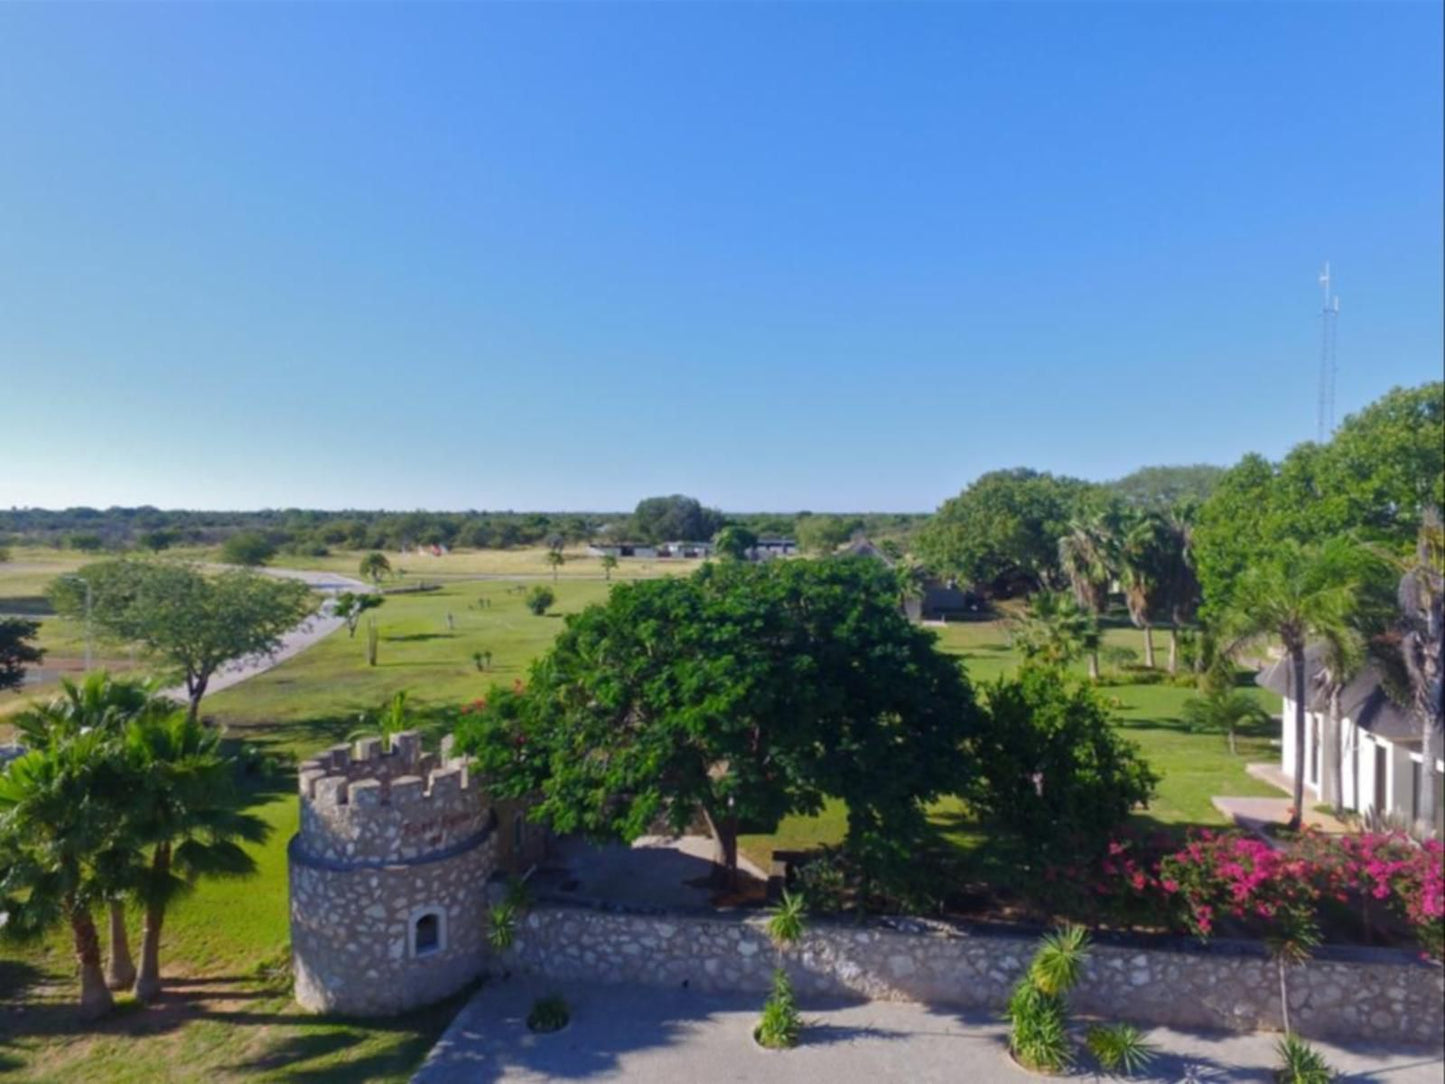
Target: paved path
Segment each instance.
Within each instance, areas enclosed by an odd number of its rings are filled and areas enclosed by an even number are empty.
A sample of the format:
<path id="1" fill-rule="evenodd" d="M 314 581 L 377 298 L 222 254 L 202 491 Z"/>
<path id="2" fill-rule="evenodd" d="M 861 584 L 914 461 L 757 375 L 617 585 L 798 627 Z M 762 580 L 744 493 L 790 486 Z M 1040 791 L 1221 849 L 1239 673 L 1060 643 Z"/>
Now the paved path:
<path id="1" fill-rule="evenodd" d="M 538 892 L 557 893 L 567 897 L 649 907 L 710 907 L 715 890 L 710 881 L 715 869 L 712 859 L 717 848 L 709 837 L 691 836 L 676 837 L 644 836 L 630 844 L 596 844 L 574 837 L 561 838 L 532 882 Z M 743 873 L 765 884 L 768 876 L 740 854 L 739 867 Z"/>
<path id="2" fill-rule="evenodd" d="M 330 596 L 343 591 L 370 592 L 373 587 L 357 580 L 327 572 L 267 568 L 259 570 L 269 575 L 303 581 L 327 597 L 320 611 L 285 634 L 277 651 L 269 655 L 251 656 L 225 665 L 212 676 L 207 687 L 207 696 L 230 687 L 266 671 L 312 646 L 344 625 L 343 619 L 330 615 Z M 166 695 L 184 702 L 186 698 L 185 686 L 164 690 Z"/>
<path id="3" fill-rule="evenodd" d="M 1016 1068 L 1006 1057 L 1004 1027 L 989 1014 L 961 1014 L 910 1003 L 874 1002 L 803 1006 L 809 1024 L 800 1047 L 784 1052 L 763 1051 L 750 1038 L 760 1009 L 756 999 L 704 995 L 687 990 L 573 985 L 558 989 L 519 977 L 485 986 L 461 1012 L 413 1079 L 413 1084 L 533 1084 L 540 1081 L 600 1080 L 650 1084 L 719 1084 L 737 1082 L 860 1084 L 897 1081 L 912 1084 L 982 1084 L 1045 1079 Z M 1147 1037 L 1160 1048 L 1160 1057 L 1137 1080 L 1223 1084 L 1270 1081 L 1275 1036 L 1192 1033 L 1156 1028 Z M 1385 1084 L 1439 1084 L 1445 1067 L 1439 1051 L 1348 1050 L 1319 1043 L 1344 1080 Z M 553 1035 L 534 1035 L 525 1027 L 525 1016 L 535 996 L 563 993 L 573 1010 L 570 1026 Z M 1078 1071 L 1077 1079 L 1095 1079 L 1093 1072 Z"/>

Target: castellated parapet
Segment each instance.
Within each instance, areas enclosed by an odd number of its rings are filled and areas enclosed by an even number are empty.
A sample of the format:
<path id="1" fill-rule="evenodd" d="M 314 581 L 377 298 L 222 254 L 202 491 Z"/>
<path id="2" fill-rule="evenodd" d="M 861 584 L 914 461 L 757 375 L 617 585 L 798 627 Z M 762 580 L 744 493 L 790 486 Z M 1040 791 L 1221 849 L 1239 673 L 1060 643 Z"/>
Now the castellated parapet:
<path id="1" fill-rule="evenodd" d="M 305 1008 L 358 1015 L 390 1015 L 433 1002 L 462 988 L 484 970 L 487 953 L 484 931 L 487 881 L 497 866 L 496 813 L 470 775 L 467 759 L 451 756 L 451 738 L 444 739 L 439 754 L 423 753 L 416 732 L 393 735 L 389 750 L 378 737 L 332 748 L 302 764 L 300 772 L 300 829 L 289 845 L 291 937 L 296 998 Z"/>

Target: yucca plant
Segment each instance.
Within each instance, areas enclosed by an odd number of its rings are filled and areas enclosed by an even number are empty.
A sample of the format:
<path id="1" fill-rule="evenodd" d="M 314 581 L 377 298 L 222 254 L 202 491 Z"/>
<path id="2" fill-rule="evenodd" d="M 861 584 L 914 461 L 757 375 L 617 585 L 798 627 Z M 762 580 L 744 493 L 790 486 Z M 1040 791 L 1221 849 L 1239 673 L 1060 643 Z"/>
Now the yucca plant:
<path id="1" fill-rule="evenodd" d="M 1103 1070 L 1111 1074 L 1129 1076 L 1144 1069 L 1154 1058 L 1156 1053 L 1155 1047 L 1146 1041 L 1139 1030 L 1129 1024 L 1113 1024 L 1092 1026 L 1086 1034 L 1086 1045 Z"/>
<path id="2" fill-rule="evenodd" d="M 1319 1052 L 1292 1031 L 1277 1042 L 1276 1051 L 1281 1063 L 1274 1073 L 1276 1084 L 1328 1084 L 1335 1079 L 1336 1075 Z"/>
<path id="3" fill-rule="evenodd" d="M 779 905 L 774 911 L 768 923 L 768 935 L 780 949 L 795 943 L 802 937 L 807 909 L 805 897 L 800 893 L 794 893 L 784 890 Z"/>
<path id="4" fill-rule="evenodd" d="M 1015 987 L 1005 1012 L 1011 1024 L 1009 1043 L 1011 1054 L 1026 1068 L 1044 1072 L 1062 1072 L 1074 1062 L 1074 1051 L 1067 1033 L 1067 1006 L 1061 996 L 1044 992 L 1026 977 Z"/>
<path id="5" fill-rule="evenodd" d="M 515 941 L 518 910 L 514 903 L 508 900 L 504 900 L 491 907 L 487 913 L 487 941 L 491 948 L 499 954 L 511 948 Z"/>
<path id="6" fill-rule="evenodd" d="M 1067 1032 L 1068 1013 L 1066 994 L 1078 981 L 1089 952 L 1089 938 L 1085 928 L 1069 925 L 1045 936 L 1029 967 L 1011 995 L 1005 1014 L 1011 1025 L 1009 1043 L 1013 1056 L 1027 1068 L 1045 1072 L 1061 1072 L 1073 1063 L 1075 1054 Z"/>
<path id="7" fill-rule="evenodd" d="M 764 1006 L 760 1022 L 753 1034 L 760 1045 L 773 1049 L 784 1049 L 796 1046 L 802 1029 L 802 1020 L 796 1004 L 796 998 L 787 974 L 782 968 L 776 968 L 773 974 L 773 989 Z"/>
<path id="8" fill-rule="evenodd" d="M 1082 967 L 1090 952 L 1090 940 L 1086 929 L 1080 926 L 1068 925 L 1046 935 L 1030 966 L 1028 977 L 1043 993 L 1063 996 L 1076 985 L 1082 973 Z"/>

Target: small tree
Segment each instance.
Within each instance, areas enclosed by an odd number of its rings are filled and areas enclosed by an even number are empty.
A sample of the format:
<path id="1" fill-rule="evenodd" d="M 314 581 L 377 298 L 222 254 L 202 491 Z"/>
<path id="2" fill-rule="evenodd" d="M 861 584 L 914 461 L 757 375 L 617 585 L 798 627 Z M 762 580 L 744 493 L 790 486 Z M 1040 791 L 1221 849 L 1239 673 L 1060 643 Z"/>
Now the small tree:
<path id="1" fill-rule="evenodd" d="M 526 594 L 524 602 L 528 610 L 536 616 L 542 616 L 556 602 L 556 596 L 552 589 L 542 585 L 534 585 Z"/>
<path id="2" fill-rule="evenodd" d="M 1045 665 L 1063 669 L 1082 655 L 1088 654 L 1090 679 L 1097 680 L 1099 676 L 1098 653 L 1101 641 L 1101 634 L 1096 617 L 1078 604 L 1072 596 L 1063 592 L 1041 591 L 1030 597 L 1025 614 L 1014 623 L 1013 638 L 1025 657 Z"/>
<path id="3" fill-rule="evenodd" d="M 1237 755 L 1236 735 L 1239 730 L 1247 726 L 1268 724 L 1272 717 L 1255 698 L 1243 690 L 1215 687 L 1204 696 L 1192 698 L 1185 702 L 1182 711 L 1184 720 L 1195 728 L 1215 732 L 1222 732 L 1226 735 L 1231 755 Z"/>
<path id="4" fill-rule="evenodd" d="M 35 645 L 34 641 L 39 634 L 40 622 L 21 618 L 0 618 L 0 690 L 18 690 L 23 683 L 25 666 L 39 664 L 44 658 L 45 650 Z"/>
<path id="5" fill-rule="evenodd" d="M 342 592 L 336 596 L 333 607 L 334 615 L 344 619 L 350 638 L 354 638 L 360 619 L 363 614 L 384 604 L 385 598 L 375 593 L 364 593 Z"/>
<path id="6" fill-rule="evenodd" d="M 546 559 L 548 564 L 552 568 L 553 580 L 556 584 L 560 568 L 565 564 L 566 558 L 560 548 L 549 548 Z"/>
<path id="7" fill-rule="evenodd" d="M 360 575 L 371 580 L 375 585 L 379 585 L 383 577 L 393 572 L 389 561 L 383 553 L 374 551 L 363 557 L 359 565 L 359 571 Z"/>
<path id="8" fill-rule="evenodd" d="M 1090 950 L 1088 934 L 1082 927 L 1068 926 L 1045 936 L 1028 969 L 1011 994 L 1005 1014 L 1010 1024 L 1009 1049 L 1015 1059 L 1028 1069 L 1049 1073 L 1061 1073 L 1075 1061 L 1075 1053 L 1068 1032 L 1067 994 L 1077 983 Z"/>
<path id="9" fill-rule="evenodd" d="M 986 689 L 985 721 L 969 746 L 980 773 L 968 793 L 970 803 L 1003 831 L 1014 833 L 1029 845 L 1031 854 L 1043 860 L 1062 851 L 1072 855 L 1100 850 L 1133 809 L 1151 799 L 1159 779 L 1134 744 L 1123 738 L 1093 689 L 1054 670 L 1026 666 L 1016 676 L 1001 678 Z"/>
<path id="10" fill-rule="evenodd" d="M 618 558 L 614 555 L 609 553 L 602 556 L 601 561 L 601 566 L 604 572 L 604 577 L 607 582 L 610 582 L 613 571 L 619 566 Z"/>
<path id="11" fill-rule="evenodd" d="M 139 645 L 152 657 L 175 669 L 185 681 L 191 717 L 198 715 L 199 704 L 215 671 L 232 660 L 269 654 L 279 646 L 283 635 L 311 614 L 315 599 L 308 586 L 300 582 L 237 569 L 212 576 L 184 564 L 123 559 L 88 565 L 80 571 L 93 590 L 92 621 L 111 640 Z M 78 618 L 85 614 L 85 592 L 74 577 L 61 577 L 50 586 L 50 597 L 60 614 Z"/>
<path id="12" fill-rule="evenodd" d="M 751 550 L 757 545 L 757 536 L 747 528 L 737 524 L 730 524 L 719 531 L 714 540 L 716 551 L 724 557 L 735 560 L 746 560 Z"/>
<path id="13" fill-rule="evenodd" d="M 225 563 L 247 567 L 258 567 L 266 564 L 276 554 L 276 547 L 265 535 L 258 532 L 242 532 L 232 535 L 224 542 L 221 552 L 222 559 Z"/>
<path id="14" fill-rule="evenodd" d="M 761 1046 L 777 1049 L 791 1048 L 797 1044 L 803 1025 L 790 979 L 783 965 L 783 953 L 800 941 L 804 930 L 806 902 L 803 896 L 785 890 L 780 905 L 769 920 L 768 933 L 779 956 L 773 974 L 773 989 L 763 1008 L 761 1019 L 754 1035 Z"/>

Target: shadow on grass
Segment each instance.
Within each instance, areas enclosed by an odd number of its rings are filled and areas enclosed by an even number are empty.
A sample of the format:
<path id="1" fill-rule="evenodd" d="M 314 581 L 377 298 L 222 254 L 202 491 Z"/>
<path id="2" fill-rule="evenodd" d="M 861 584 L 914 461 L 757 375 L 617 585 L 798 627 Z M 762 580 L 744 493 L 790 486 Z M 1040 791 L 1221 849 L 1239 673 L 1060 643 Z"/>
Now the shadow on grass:
<path id="1" fill-rule="evenodd" d="M 80 1020 L 73 999 L 73 984 L 28 965 L 4 960 L 0 965 L 4 994 L 0 999 L 0 1075 L 27 1068 L 22 1046 L 59 1045 L 89 1039 L 105 1039 L 94 1059 L 72 1069 L 86 1079 L 106 1079 L 109 1059 L 126 1057 L 123 1040 L 143 1041 L 205 1023 L 225 1025 L 231 1050 L 248 1050 L 258 1041 L 266 1042 L 260 1052 L 234 1064 L 205 1066 L 216 1073 L 266 1074 L 268 1079 L 299 1082 L 348 1081 L 404 1076 L 419 1064 L 446 1026 L 475 990 L 475 985 L 433 1006 L 391 1018 L 364 1019 L 309 1015 L 293 1008 L 287 989 L 256 979 L 232 975 L 167 980 L 161 997 L 147 1007 L 126 998 L 110 1015 L 98 1021 Z"/>

